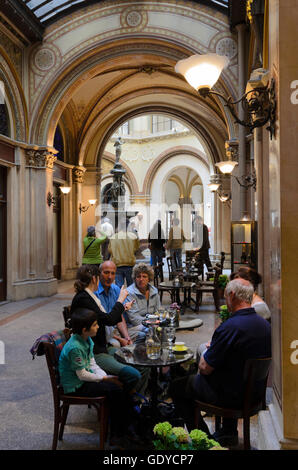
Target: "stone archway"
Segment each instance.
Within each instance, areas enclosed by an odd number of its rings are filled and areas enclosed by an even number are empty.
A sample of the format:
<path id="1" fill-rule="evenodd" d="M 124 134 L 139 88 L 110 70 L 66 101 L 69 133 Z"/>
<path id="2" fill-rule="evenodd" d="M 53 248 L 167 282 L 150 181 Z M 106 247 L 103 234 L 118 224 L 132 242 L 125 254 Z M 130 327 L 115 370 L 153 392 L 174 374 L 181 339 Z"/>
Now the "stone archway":
<path id="1" fill-rule="evenodd" d="M 103 115 L 106 110 L 110 115 L 107 119 L 115 122 L 120 116 L 111 116 L 115 92 L 126 101 L 131 99 L 127 93 L 123 94 L 124 89 L 137 78 L 138 86 L 132 89 L 144 96 L 147 82 L 154 94 L 165 83 L 164 93 L 171 90 L 187 95 L 200 101 L 196 95 L 174 72 L 174 66 L 177 60 L 194 53 L 218 52 L 228 54 L 231 60 L 231 68 L 217 84 L 218 90 L 224 89 L 235 98 L 237 87 L 237 45 L 229 29 L 227 17 L 209 7 L 192 2 L 178 5 L 174 0 L 146 3 L 139 5 L 134 2 L 130 2 L 129 8 L 123 8 L 123 2 L 118 2 L 105 2 L 97 5 L 87 6 L 84 10 L 75 12 L 63 21 L 59 21 L 46 30 L 43 43 L 32 49 L 30 56 L 30 73 L 29 94 L 31 122 L 30 127 L 30 141 L 40 145 L 52 145 L 54 132 L 63 111 L 74 95 L 85 84 L 100 76 L 103 83 L 108 75 L 108 84 L 97 90 L 98 94 L 89 111 L 89 115 L 83 122 L 84 127 L 80 133 L 81 146 L 85 133 L 95 127 L 103 128 L 101 121 L 96 127 L 95 118 L 96 113 Z M 213 110 L 224 123 L 229 137 L 234 136 L 234 127 L 225 110 L 219 101 L 211 101 L 206 107 Z M 140 22 L 136 25 L 131 18 L 139 18 Z M 77 33 L 84 30 L 84 38 Z M 115 101 L 113 105 L 120 106 L 120 101 Z M 82 159 L 75 164 L 85 164 Z M 176 21 L 169 21 L 173 14 Z M 149 81 L 145 79 L 146 74 L 151 77 Z M 154 76 L 159 76 L 160 80 L 156 80 Z"/>
<path id="2" fill-rule="evenodd" d="M 27 140 L 28 122 L 28 118 L 26 104 L 21 84 L 13 65 L 10 59 L 2 47 L 0 45 L 0 79 L 4 85 L 5 100 L 9 117 L 12 138 L 23 142 Z"/>

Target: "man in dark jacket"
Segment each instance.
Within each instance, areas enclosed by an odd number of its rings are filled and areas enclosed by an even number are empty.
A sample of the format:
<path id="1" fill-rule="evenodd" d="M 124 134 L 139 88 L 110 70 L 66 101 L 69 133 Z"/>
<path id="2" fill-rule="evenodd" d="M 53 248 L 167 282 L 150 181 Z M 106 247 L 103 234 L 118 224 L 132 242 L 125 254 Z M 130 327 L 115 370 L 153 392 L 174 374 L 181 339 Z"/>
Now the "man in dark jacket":
<path id="1" fill-rule="evenodd" d="M 171 385 L 170 392 L 176 406 L 177 414 L 184 419 L 189 430 L 194 429 L 194 403 L 195 399 L 220 406 L 234 408 L 241 406 L 243 400 L 244 384 L 244 367 L 247 359 L 271 357 L 271 328 L 269 322 L 260 317 L 251 306 L 254 289 L 249 281 L 242 279 L 236 279 L 228 283 L 225 292 L 226 302 L 229 310 L 232 314 L 230 318 L 221 324 L 214 332 L 210 345 L 200 358 L 198 374 L 173 381 Z M 237 420 L 224 418 L 222 429 L 214 434 L 213 438 L 223 445 L 238 443 Z M 201 417 L 200 428 L 209 434 L 208 427 Z M 258 398 L 263 384 L 254 387 L 254 392 Z"/>
<path id="2" fill-rule="evenodd" d="M 212 266 L 209 256 L 209 251 L 210 247 L 208 227 L 204 224 L 201 216 L 196 216 L 194 219 L 193 243 L 193 247 L 198 250 L 202 261 L 208 267 L 206 268 L 211 268 Z"/>

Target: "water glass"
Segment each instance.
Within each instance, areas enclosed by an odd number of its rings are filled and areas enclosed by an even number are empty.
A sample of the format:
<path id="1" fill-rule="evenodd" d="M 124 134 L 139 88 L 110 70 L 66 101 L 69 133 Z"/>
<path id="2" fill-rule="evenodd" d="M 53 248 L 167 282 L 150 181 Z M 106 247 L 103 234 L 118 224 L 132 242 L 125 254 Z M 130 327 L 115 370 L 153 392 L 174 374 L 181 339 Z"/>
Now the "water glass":
<path id="1" fill-rule="evenodd" d="M 169 326 L 171 327 L 167 327 L 165 331 L 167 336 L 169 347 L 169 351 L 172 352 L 173 350 L 173 346 L 175 339 L 176 331 L 175 327 Z"/>

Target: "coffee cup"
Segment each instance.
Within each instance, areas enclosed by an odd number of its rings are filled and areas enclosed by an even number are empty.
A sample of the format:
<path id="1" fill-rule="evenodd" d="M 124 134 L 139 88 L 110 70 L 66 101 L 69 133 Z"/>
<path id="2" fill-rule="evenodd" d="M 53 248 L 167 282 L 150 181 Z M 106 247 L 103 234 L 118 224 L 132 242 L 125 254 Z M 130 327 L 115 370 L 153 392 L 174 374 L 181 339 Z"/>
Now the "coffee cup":
<path id="1" fill-rule="evenodd" d="M 183 342 L 175 342 L 175 349 L 178 351 L 183 351 L 185 348 L 185 343 Z"/>

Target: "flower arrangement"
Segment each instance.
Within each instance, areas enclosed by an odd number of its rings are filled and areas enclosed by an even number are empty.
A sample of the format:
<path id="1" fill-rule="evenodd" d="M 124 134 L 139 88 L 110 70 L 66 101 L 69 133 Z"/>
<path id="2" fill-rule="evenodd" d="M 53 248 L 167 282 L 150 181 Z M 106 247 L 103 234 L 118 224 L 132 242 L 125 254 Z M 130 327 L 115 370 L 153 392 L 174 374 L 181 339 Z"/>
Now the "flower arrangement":
<path id="1" fill-rule="evenodd" d="M 228 310 L 228 309 L 227 305 L 222 305 L 220 308 L 219 314 L 221 321 L 222 322 L 226 321 L 229 317 L 230 319 L 231 314 Z"/>
<path id="2" fill-rule="evenodd" d="M 170 307 L 172 309 L 180 310 L 182 308 L 175 302 L 171 304 Z"/>
<path id="3" fill-rule="evenodd" d="M 212 439 L 209 439 L 206 433 L 197 429 L 193 430 L 189 433 L 184 427 L 174 427 L 168 422 L 162 422 L 155 425 L 153 431 L 156 438 L 153 442 L 155 450 L 215 450 L 223 449 L 218 442 Z"/>

